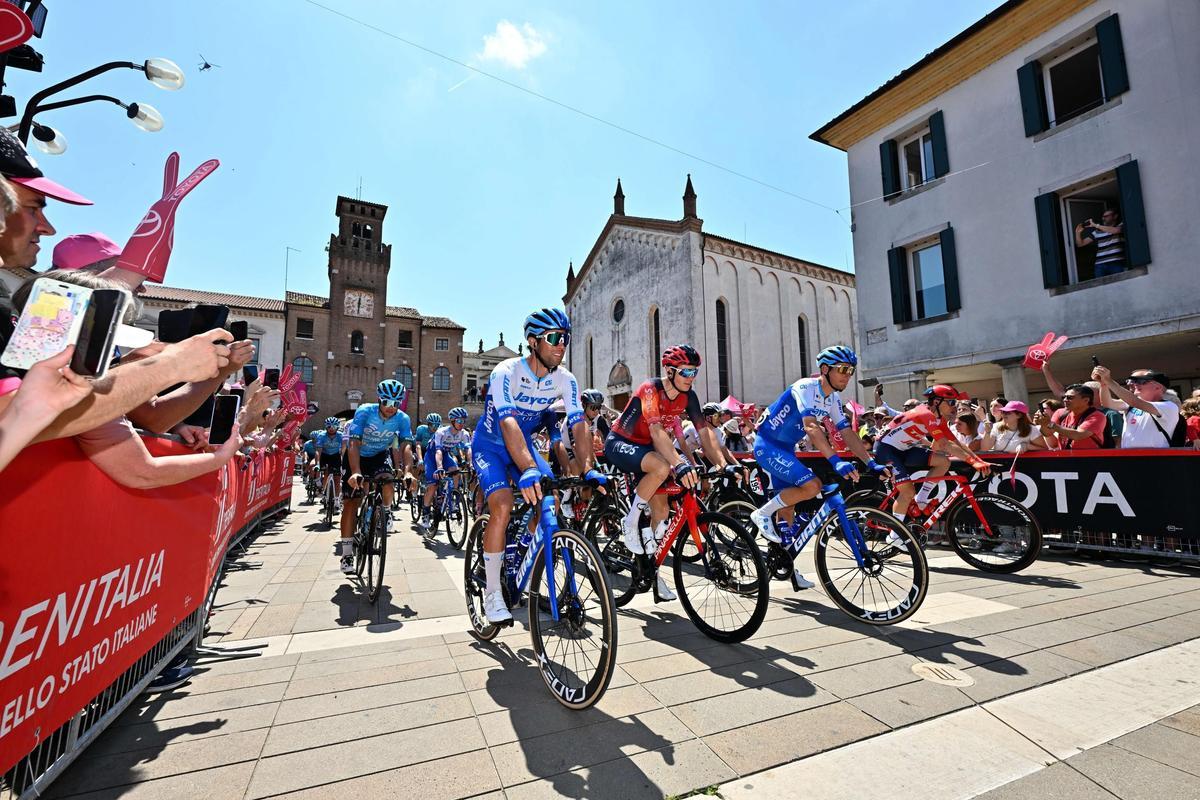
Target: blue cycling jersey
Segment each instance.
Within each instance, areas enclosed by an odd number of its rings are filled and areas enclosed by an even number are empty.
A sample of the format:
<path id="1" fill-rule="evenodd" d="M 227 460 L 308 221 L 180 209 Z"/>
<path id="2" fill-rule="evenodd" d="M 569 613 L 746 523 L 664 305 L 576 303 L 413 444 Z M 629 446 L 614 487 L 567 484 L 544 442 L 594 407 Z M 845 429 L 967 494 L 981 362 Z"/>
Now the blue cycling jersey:
<path id="1" fill-rule="evenodd" d="M 365 457 L 373 456 L 385 451 L 391 447 L 394 439 L 404 441 L 412 438 L 410 419 L 404 411 L 398 411 L 389 419 L 384 419 L 377 404 L 364 404 L 357 409 L 348 429 L 349 438 L 361 440 L 360 456 Z"/>
<path id="2" fill-rule="evenodd" d="M 427 450 L 431 441 L 434 436 L 434 431 L 426 424 L 422 424 L 417 427 L 414 437 L 415 441 L 423 450 Z"/>
<path id="3" fill-rule="evenodd" d="M 803 426 L 806 417 L 815 417 L 819 420 L 829 419 L 839 431 L 851 425 L 844 415 L 841 399 L 838 392 L 823 393 L 820 378 L 802 378 L 787 388 L 768 409 L 764 419 L 757 429 L 758 437 L 764 437 L 780 447 L 790 449 L 808 436 Z"/>
<path id="4" fill-rule="evenodd" d="M 344 438 L 340 431 L 335 433 L 331 436 L 324 430 L 311 433 L 310 436 L 311 442 L 319 449 L 322 454 L 329 455 L 335 455 L 340 453 L 342 449 Z"/>
<path id="5" fill-rule="evenodd" d="M 305 442 L 303 449 L 306 454 L 311 456 L 316 454 L 316 447 L 314 443 L 310 440 Z"/>
<path id="6" fill-rule="evenodd" d="M 475 432 L 473 444 L 475 449 L 483 448 L 501 451 L 506 450 L 500 428 L 500 421 L 510 417 L 516 420 L 526 439 L 544 422 L 544 414 L 560 398 L 570 426 L 584 417 L 577 381 L 570 372 L 560 367 L 541 378 L 535 376 L 524 358 L 516 357 L 500 363 L 491 374 L 483 413 Z"/>

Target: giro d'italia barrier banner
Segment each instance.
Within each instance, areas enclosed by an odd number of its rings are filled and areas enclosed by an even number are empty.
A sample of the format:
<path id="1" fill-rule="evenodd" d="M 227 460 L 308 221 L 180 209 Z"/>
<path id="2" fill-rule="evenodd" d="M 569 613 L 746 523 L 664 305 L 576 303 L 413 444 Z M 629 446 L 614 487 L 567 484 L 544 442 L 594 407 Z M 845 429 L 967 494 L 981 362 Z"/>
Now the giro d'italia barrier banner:
<path id="1" fill-rule="evenodd" d="M 0 774 L 7 770 L 87 704 L 204 602 L 233 536 L 252 522 L 265 510 L 290 499 L 294 455 L 290 453 L 259 453 L 249 458 L 238 456 L 222 469 L 175 486 L 144 490 L 124 488 L 94 467 L 71 440 L 60 440 L 29 447 L 0 475 L 0 599 Z M 153 455 L 177 455 L 192 452 L 176 442 L 147 437 L 146 444 Z"/>
<path id="2" fill-rule="evenodd" d="M 992 475 L 974 487 L 1014 498 L 1031 511 L 1044 529 L 1099 531 L 1192 538 L 1200 536 L 1200 452 L 1182 449 L 1142 449 L 1138 450 L 1043 451 L 1021 454 L 1014 462 L 1013 454 L 981 454 L 993 467 Z M 968 466 L 956 461 L 952 470 L 962 475 L 974 474 Z M 948 484 L 941 483 L 931 497 L 941 499 L 946 493 Z M 800 457 L 825 462 L 819 455 L 805 453 Z"/>

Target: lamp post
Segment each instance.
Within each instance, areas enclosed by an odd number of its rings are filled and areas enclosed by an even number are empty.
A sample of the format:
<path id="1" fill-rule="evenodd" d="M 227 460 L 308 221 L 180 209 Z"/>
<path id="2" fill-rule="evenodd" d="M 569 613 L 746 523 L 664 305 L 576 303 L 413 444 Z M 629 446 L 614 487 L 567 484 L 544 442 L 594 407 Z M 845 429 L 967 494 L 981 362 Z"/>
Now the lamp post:
<path id="1" fill-rule="evenodd" d="M 122 107 L 133 124 L 147 132 L 156 132 L 162 130 L 164 123 L 162 116 L 155 107 L 145 103 L 125 103 L 115 97 L 104 95 L 90 95 L 82 97 L 50 103 L 37 107 L 34 111 L 35 115 L 44 112 L 91 102 L 109 102 Z M 62 154 L 66 149 L 66 141 L 60 132 L 53 128 L 39 123 L 34 118 L 30 123 L 33 142 L 42 152 L 52 155 Z"/>
<path id="2" fill-rule="evenodd" d="M 298 249 L 290 246 L 285 246 L 285 269 L 284 292 L 284 300 L 285 306 L 287 301 L 286 299 L 288 280 L 288 272 L 289 268 L 290 252 L 302 252 Z"/>

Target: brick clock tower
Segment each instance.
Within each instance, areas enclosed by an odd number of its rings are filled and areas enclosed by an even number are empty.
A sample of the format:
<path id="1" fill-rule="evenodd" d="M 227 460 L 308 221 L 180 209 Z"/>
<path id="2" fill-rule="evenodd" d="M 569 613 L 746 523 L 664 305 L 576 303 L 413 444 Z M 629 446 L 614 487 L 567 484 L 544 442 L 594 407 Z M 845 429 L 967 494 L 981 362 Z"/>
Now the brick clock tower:
<path id="1" fill-rule="evenodd" d="M 377 402 L 376 385 L 384 378 L 395 377 L 403 381 L 409 391 L 408 412 L 416 421 L 430 411 L 443 413 L 461 400 L 463 327 L 445 317 L 424 316 L 412 307 L 389 307 L 386 303 L 392 248 L 381 239 L 388 206 L 353 198 L 337 197 L 338 231 L 330 236 L 328 247 L 328 298 L 288 291 L 286 307 L 288 333 L 287 358 L 298 371 L 306 372 L 310 399 L 318 401 L 320 412 L 304 427 L 314 429 L 326 415 L 348 417 L 359 404 Z"/>

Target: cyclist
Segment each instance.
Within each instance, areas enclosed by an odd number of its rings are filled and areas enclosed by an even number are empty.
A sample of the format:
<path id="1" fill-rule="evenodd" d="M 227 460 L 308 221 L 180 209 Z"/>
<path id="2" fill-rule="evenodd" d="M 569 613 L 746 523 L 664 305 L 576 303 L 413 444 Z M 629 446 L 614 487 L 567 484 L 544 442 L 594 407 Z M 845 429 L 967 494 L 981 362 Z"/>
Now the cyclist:
<path id="1" fill-rule="evenodd" d="M 757 463 L 768 473 L 772 496 L 765 504 L 750 514 L 750 519 L 768 541 L 779 543 L 783 542 L 773 520 L 777 512 L 783 521 L 791 522 L 795 504 L 816 497 L 822 489 L 822 481 L 795 456 L 795 448 L 805 439 L 828 460 L 840 477 L 858 481 L 858 472 L 853 462 L 842 460 L 831 446 L 823 422 L 828 420 L 841 432 L 850 451 L 877 474 L 885 469 L 876 463 L 845 417 L 839 393 L 846 388 L 857 368 L 857 356 L 850 347 L 835 345 L 821 351 L 817 358 L 819 376 L 800 379 L 787 388 L 768 408 L 758 428 L 754 452 Z M 793 574 L 793 586 L 796 590 L 812 588 L 815 584 L 807 580 L 798 567 Z"/>
<path id="2" fill-rule="evenodd" d="M 489 623 L 511 623 L 512 617 L 503 598 L 501 578 L 507 529 L 514 504 L 510 479 L 514 479 L 527 503 L 541 502 L 541 478 L 551 476 L 551 469 L 536 451 L 530 436 L 544 421 L 543 413 L 557 400 L 562 399 L 568 422 L 576 439 L 582 441 L 586 431 L 576 378 L 560 366 L 570 339 L 571 325 L 566 313 L 559 309 L 543 308 L 528 315 L 523 326 L 530 354 L 507 359 L 495 367 L 490 376 L 482 416 L 476 428 L 472 445 L 473 461 L 490 515 L 484 535 L 483 553 L 486 578 L 484 609 Z M 587 477 L 603 484 L 605 477 L 591 469 L 590 452 L 582 453 Z"/>
<path id="3" fill-rule="evenodd" d="M 342 549 L 341 570 L 348 574 L 353 571 L 353 535 L 357 512 L 362 499 L 354 493 L 364 484 L 364 475 L 373 476 L 382 470 L 395 470 L 395 462 L 402 457 L 405 470 L 411 466 L 411 423 L 408 415 L 400 410 L 406 391 L 402 383 L 394 379 L 385 379 L 377 385 L 379 404 L 366 404 L 359 406 L 348 427 L 347 456 L 342 465 L 342 484 L 343 506 L 340 522 Z M 383 497 L 386 506 L 391 509 L 393 485 L 383 486 Z M 392 531 L 393 519 L 390 509 L 386 514 L 386 531 Z"/>
<path id="4" fill-rule="evenodd" d="M 422 518 L 417 526 L 429 530 L 431 522 L 431 506 L 438 481 L 447 470 L 457 472 L 459 465 L 455 453 L 459 447 L 469 437 L 464 427 L 469 414 L 464 407 L 455 407 L 448 412 L 449 424 L 438 428 L 430 442 L 424 457 L 425 480 L 427 485 L 422 504 Z M 440 416 L 436 414 L 429 414 L 427 420 L 435 418 L 440 422 Z M 457 484 L 457 475 L 452 481 Z"/>
<path id="5" fill-rule="evenodd" d="M 315 444 L 310 439 L 305 441 L 303 446 L 304 458 L 304 472 L 307 479 L 314 479 L 317 467 L 317 449 Z"/>
<path id="6" fill-rule="evenodd" d="M 639 386 L 605 440 L 605 454 L 610 463 L 619 470 L 633 474 L 638 480 L 630 508 L 623 521 L 624 541 L 627 548 L 634 554 L 646 554 L 648 546 L 655 547 L 664 534 L 668 513 L 667 497 L 655 493 L 671 475 L 683 486 L 690 489 L 697 485 L 698 477 L 694 465 L 675 449 L 673 432 L 678 428 L 680 415 L 687 415 L 697 428 L 704 453 L 715 467 L 727 466 L 712 429 L 702 415 L 701 405 L 693 387 L 701 362 L 700 355 L 691 345 L 669 346 L 660 357 L 665 377 L 652 378 Z M 639 519 L 649 506 L 654 542 L 642 542 Z M 656 600 L 672 600 L 675 596 L 660 575 L 656 583 Z"/>
<path id="7" fill-rule="evenodd" d="M 897 481 L 907 481 L 912 472 L 927 469 L 927 478 L 936 478 L 945 474 L 950 466 L 949 457 L 934 450 L 947 449 L 984 474 L 988 473 L 990 466 L 958 442 L 948 424 L 956 415 L 956 401 L 970 399 L 950 385 L 940 384 L 927 388 L 924 393 L 925 402 L 897 416 L 877 437 L 874 449 L 876 459 L 894 470 Z M 896 500 L 893 505 L 893 514 L 903 522 L 914 495 L 915 488 L 912 482 L 898 484 Z M 936 485 L 935 481 L 925 480 L 915 495 L 916 507 L 923 509 Z M 932 449 L 924 445 L 926 441 L 932 442 Z"/>
<path id="8" fill-rule="evenodd" d="M 326 484 L 334 474 L 341 474 L 342 452 L 344 445 L 344 438 L 339 429 L 340 422 L 339 418 L 331 416 L 324 420 L 324 429 L 310 434 L 310 443 L 314 445 L 319 454 L 319 468 L 321 472 L 321 479 L 322 505 L 326 504 L 325 499 Z"/>
<path id="9" fill-rule="evenodd" d="M 423 460 L 435 433 L 441 425 L 441 415 L 432 412 L 427 415 L 425 423 L 418 426 L 414 435 L 415 450 L 414 455 L 415 459 L 419 461 Z"/>

